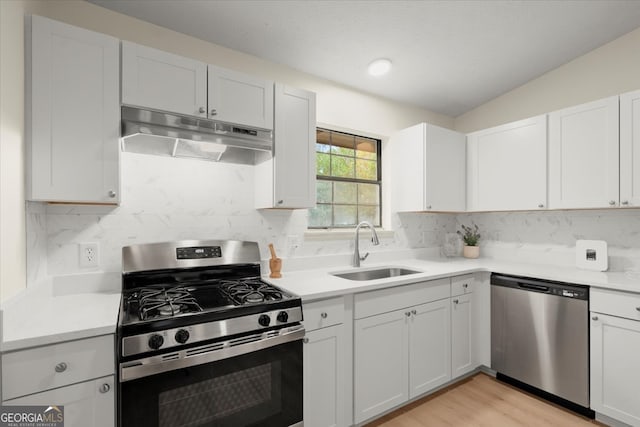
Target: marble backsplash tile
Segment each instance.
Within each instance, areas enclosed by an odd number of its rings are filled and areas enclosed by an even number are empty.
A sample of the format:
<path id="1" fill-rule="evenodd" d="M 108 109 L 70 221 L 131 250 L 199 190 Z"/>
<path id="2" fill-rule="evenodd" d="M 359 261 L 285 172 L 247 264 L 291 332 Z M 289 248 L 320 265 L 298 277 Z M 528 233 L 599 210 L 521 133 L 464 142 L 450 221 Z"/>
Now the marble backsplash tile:
<path id="1" fill-rule="evenodd" d="M 307 223 L 307 210 L 256 210 L 253 206 L 254 177 L 252 166 L 152 156 L 121 152 L 122 201 L 119 207 L 56 205 L 27 202 L 27 240 L 28 284 L 50 276 L 98 271 L 121 272 L 121 247 L 133 244 L 186 239 L 233 239 L 258 241 L 264 258 L 268 257 L 267 244 L 273 243 L 281 256 L 287 258 L 320 256 L 353 253 L 353 235 L 330 239 L 304 239 Z M 483 236 L 481 242 L 483 256 L 528 261 L 573 264 L 573 248 L 577 239 L 597 239 L 609 242 L 611 269 L 640 269 L 640 209 L 608 209 L 583 211 L 548 211 L 448 214 L 422 213 L 405 213 L 392 215 L 393 233 L 384 233 L 380 246 L 370 246 L 368 230 L 362 230 L 361 243 L 362 251 L 381 252 L 405 249 L 442 247 L 447 233 L 453 233 L 463 224 L 477 223 Z M 79 268 L 78 243 L 99 242 L 100 268 L 95 270 Z M 290 246 L 290 236 L 300 239 L 300 246 Z"/>

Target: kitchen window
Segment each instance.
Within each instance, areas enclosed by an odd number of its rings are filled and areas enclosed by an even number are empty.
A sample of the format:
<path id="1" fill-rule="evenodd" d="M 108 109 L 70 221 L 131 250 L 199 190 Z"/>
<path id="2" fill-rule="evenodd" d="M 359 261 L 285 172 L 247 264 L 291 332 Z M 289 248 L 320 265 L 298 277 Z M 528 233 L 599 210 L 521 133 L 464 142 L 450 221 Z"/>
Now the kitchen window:
<path id="1" fill-rule="evenodd" d="M 381 141 L 377 139 L 325 129 L 317 128 L 316 157 L 316 207 L 309 211 L 309 228 L 341 228 L 354 227 L 361 221 L 369 221 L 375 226 L 381 226 Z"/>

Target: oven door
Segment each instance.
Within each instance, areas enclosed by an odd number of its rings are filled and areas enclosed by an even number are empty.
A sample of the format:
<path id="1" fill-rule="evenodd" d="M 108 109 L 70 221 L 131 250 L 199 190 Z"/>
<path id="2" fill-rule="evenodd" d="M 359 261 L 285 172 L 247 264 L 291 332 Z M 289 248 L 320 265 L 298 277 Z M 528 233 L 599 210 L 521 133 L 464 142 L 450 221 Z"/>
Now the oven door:
<path id="1" fill-rule="evenodd" d="M 278 427 L 289 426 L 302 426 L 303 412 L 302 348 L 303 326 L 298 326 L 279 333 L 274 332 L 246 337 L 223 343 L 217 343 L 145 359 L 120 364 L 119 426 L 126 427 L 227 426 L 231 427 L 250 426 Z"/>

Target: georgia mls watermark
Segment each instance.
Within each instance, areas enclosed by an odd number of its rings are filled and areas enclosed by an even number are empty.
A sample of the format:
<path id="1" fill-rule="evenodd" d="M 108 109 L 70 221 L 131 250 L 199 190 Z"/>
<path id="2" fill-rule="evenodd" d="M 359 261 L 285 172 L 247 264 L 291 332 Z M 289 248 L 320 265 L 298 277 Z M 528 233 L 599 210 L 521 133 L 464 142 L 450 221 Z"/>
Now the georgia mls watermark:
<path id="1" fill-rule="evenodd" d="M 13 406 L 0 406 L 0 427 L 64 427 L 64 406 L 20 405 Z"/>

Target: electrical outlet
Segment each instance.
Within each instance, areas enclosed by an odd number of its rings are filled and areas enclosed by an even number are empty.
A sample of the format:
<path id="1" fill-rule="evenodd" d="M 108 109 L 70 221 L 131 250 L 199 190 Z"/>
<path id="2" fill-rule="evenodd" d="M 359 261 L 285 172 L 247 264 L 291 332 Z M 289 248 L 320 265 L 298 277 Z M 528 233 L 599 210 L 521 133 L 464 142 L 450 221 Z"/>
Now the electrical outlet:
<path id="1" fill-rule="evenodd" d="M 99 247 L 98 243 L 80 243 L 79 246 L 79 261 L 80 267 L 87 268 L 93 268 L 99 266 Z"/>
<path id="2" fill-rule="evenodd" d="M 295 252 L 297 248 L 299 248 L 301 244 L 299 235 L 288 235 L 287 238 L 287 244 L 288 256 L 292 256 Z"/>

